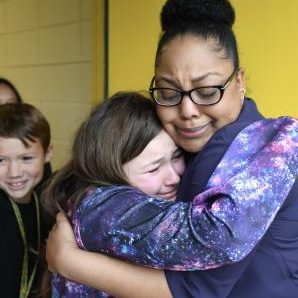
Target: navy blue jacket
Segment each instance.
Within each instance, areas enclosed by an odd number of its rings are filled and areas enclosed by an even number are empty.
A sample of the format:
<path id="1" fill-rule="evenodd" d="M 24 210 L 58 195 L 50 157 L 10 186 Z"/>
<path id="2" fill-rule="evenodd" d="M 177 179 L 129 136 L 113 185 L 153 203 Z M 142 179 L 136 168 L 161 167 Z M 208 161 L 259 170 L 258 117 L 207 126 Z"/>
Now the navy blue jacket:
<path id="1" fill-rule="evenodd" d="M 266 233 L 256 248 L 246 258 L 239 262 L 214 269 L 203 271 L 190 271 L 186 272 L 166 271 L 166 277 L 173 296 L 177 298 L 225 298 L 298 298 L 298 180 L 297 180 L 286 201 Z M 195 194 L 203 191 L 209 178 L 232 141 L 241 130 L 250 124 L 263 118 L 252 100 L 246 99 L 241 113 L 236 121 L 217 132 L 199 154 L 191 154 L 187 156 L 188 165 L 180 185 L 178 196 L 191 200 Z"/>

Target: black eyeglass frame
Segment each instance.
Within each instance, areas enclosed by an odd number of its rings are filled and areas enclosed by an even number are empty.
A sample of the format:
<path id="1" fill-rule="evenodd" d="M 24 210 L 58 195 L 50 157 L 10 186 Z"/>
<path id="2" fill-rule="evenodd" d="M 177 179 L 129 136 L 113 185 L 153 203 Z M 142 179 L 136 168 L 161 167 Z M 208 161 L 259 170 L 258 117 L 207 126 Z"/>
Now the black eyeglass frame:
<path id="1" fill-rule="evenodd" d="M 182 101 L 185 95 L 186 96 L 187 95 L 195 104 L 203 106 L 209 106 L 217 104 L 222 98 L 226 89 L 232 81 L 236 74 L 238 73 L 239 69 L 235 69 L 223 85 L 205 86 L 197 87 L 187 91 L 183 90 L 179 90 L 174 88 L 163 88 L 153 87 L 153 86 L 155 79 L 155 75 L 152 79 L 150 85 L 149 91 L 150 95 L 153 100 L 157 105 L 170 107 L 179 105 Z M 195 90 L 201 89 L 205 89 L 206 88 L 216 88 L 220 91 L 220 95 L 219 100 L 215 102 L 210 104 L 205 104 L 195 102 L 190 94 Z M 156 91 L 157 90 L 172 90 L 180 94 L 180 99 L 177 103 L 173 104 L 163 104 L 159 103 L 157 99 L 154 96 L 154 91 Z"/>

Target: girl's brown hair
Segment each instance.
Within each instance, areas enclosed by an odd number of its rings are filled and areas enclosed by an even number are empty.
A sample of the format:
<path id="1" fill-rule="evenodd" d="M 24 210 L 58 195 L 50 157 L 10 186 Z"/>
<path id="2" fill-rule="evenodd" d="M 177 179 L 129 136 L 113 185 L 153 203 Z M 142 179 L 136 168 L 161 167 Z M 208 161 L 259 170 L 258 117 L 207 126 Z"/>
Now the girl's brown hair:
<path id="1" fill-rule="evenodd" d="M 89 116 L 80 127 L 76 135 L 72 149 L 72 154 L 68 163 L 54 175 L 44 192 L 43 199 L 45 207 L 48 211 L 51 218 L 54 222 L 54 216 L 57 211 L 57 202 L 66 212 L 70 202 L 76 204 L 81 198 L 87 187 L 94 186 L 117 184 L 128 184 L 122 165 L 140 154 L 151 140 L 159 133 L 162 127 L 160 122 L 155 112 L 155 106 L 151 100 L 138 93 L 132 92 L 115 93 L 117 94 L 95 107 Z"/>

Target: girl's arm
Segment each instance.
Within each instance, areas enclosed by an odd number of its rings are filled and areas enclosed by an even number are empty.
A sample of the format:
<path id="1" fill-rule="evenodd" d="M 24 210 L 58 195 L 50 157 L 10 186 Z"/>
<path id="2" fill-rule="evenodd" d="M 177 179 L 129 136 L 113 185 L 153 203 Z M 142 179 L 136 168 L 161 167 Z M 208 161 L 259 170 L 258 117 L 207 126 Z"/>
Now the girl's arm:
<path id="1" fill-rule="evenodd" d="M 58 220 L 59 228 L 52 232 L 49 239 L 47 247 L 47 257 L 50 268 L 69 278 L 96 288 L 113 294 L 117 297 L 123 297 L 137 295 L 136 297 L 160 297 L 166 297 L 170 294 L 167 288 L 163 274 L 159 271 L 151 270 L 147 268 L 136 268 L 135 266 L 100 255 L 81 251 L 74 247 L 75 241 L 73 237 L 71 241 L 64 241 L 61 231 L 61 225 Z M 237 205 L 233 205 L 233 199 L 230 200 L 230 208 L 223 209 L 224 206 L 228 206 L 226 200 L 219 197 L 217 201 L 206 205 L 202 202 L 202 209 L 210 210 L 210 216 L 206 221 L 214 224 L 209 231 L 210 235 L 220 227 L 228 233 L 223 235 L 228 238 L 233 236 L 235 232 L 232 227 L 229 229 L 228 221 L 219 222 L 222 214 L 229 213 L 230 215 L 237 214 L 238 210 Z M 283 154 L 283 151 L 292 150 L 292 160 L 286 166 L 296 168 L 296 172 L 290 171 L 289 180 L 293 175 L 297 176 L 297 131 L 298 131 L 296 122 L 296 128 L 291 130 L 288 128 L 291 133 L 296 134 L 296 139 L 291 137 L 285 139 L 281 138 L 280 142 L 274 143 L 271 157 L 276 163 L 280 162 L 280 166 L 284 166 L 283 160 L 279 158 L 278 150 Z M 262 208 L 258 208 L 258 201 L 254 198 L 260 194 L 251 192 L 251 197 L 246 198 L 252 202 L 246 213 L 240 215 L 238 224 L 242 224 L 241 220 L 245 222 L 251 218 L 248 217 L 256 212 L 262 212 Z M 255 191 L 264 191 L 264 189 L 259 189 L 255 184 L 258 180 L 244 180 L 246 187 L 256 187 Z M 279 188 L 276 192 L 272 192 L 272 196 L 269 201 L 280 191 L 284 191 L 284 182 L 286 188 L 290 180 L 282 181 Z M 261 162 L 256 170 L 262 173 L 267 170 Z M 208 227 L 203 225 L 204 219 L 202 217 L 202 230 L 208 232 Z M 229 175 L 230 168 L 224 169 L 223 175 Z M 215 178 L 212 182 L 214 185 L 219 177 L 214 176 Z M 265 157 L 271 152 L 264 150 Z M 250 237 L 250 233 L 242 235 L 244 237 Z M 123 282 L 122 276 L 128 279 L 128 281 Z M 246 160 L 236 160 L 240 164 Z M 280 169 L 277 166 L 276 173 L 278 175 Z M 218 217 L 214 216 L 216 211 L 218 211 Z M 198 232 L 198 237 L 200 234 L 200 230 L 193 230 Z M 255 139 L 257 139 L 258 134 L 255 134 Z M 244 152 L 249 147 L 244 147 Z M 68 231 L 72 236 L 72 230 Z M 146 283 L 143 288 L 142 282 Z M 187 216 L 188 220 L 192 216 Z M 107 217 L 108 221 L 112 218 Z M 273 176 L 275 173 L 273 167 Z M 218 242 L 223 241 L 220 238 Z M 252 146 L 256 145 L 252 142 Z M 241 187 L 244 183 L 240 183 Z M 245 203 L 245 195 L 243 199 Z M 117 275 L 119 271 L 121 275 Z M 141 277 L 139 281 L 137 277 Z M 279 176 L 276 176 L 278 181 Z"/>
<path id="2" fill-rule="evenodd" d="M 134 265 L 102 254 L 89 252 L 78 249 L 75 240 L 72 229 L 66 217 L 61 212 L 57 216 L 57 223 L 49 235 L 46 254 L 49 267 L 51 271 L 58 272 L 65 277 L 109 293 L 115 297 L 140 298 L 158 297 L 163 298 L 172 297 L 166 281 L 165 276 L 163 271 Z"/>
<path id="3" fill-rule="evenodd" d="M 90 251 L 100 252 L 143 265 L 157 268 L 183 271 L 188 270 L 212 268 L 243 259 L 255 246 L 264 234 L 284 201 L 297 177 L 298 167 L 298 122 L 290 118 L 282 118 L 278 120 L 262 120 L 250 126 L 240 133 L 232 144 L 210 180 L 209 189 L 195 197 L 192 203 L 171 202 L 149 197 L 141 192 L 127 186 L 101 188 L 97 189 L 86 197 L 76 211 L 72 219 L 77 241 L 80 247 Z"/>

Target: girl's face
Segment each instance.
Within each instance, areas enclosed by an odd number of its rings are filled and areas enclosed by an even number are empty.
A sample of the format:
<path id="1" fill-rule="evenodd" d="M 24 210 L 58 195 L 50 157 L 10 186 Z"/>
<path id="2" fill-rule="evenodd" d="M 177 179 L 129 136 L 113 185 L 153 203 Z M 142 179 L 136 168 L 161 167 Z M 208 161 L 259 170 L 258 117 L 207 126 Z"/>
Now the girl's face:
<path id="1" fill-rule="evenodd" d="M 130 185 L 138 188 L 149 195 L 160 197 L 169 200 L 174 200 L 176 197 L 178 184 L 185 168 L 184 159 L 181 151 L 175 144 L 169 135 L 162 129 L 161 132 L 153 139 L 148 144 L 142 152 L 136 157 L 123 166 L 125 174 L 128 178 Z"/>
<path id="2" fill-rule="evenodd" d="M 234 71 L 232 61 L 226 58 L 224 52 L 216 50 L 216 44 L 214 40 L 204 40 L 194 36 L 189 35 L 182 37 L 178 37 L 174 39 L 162 49 L 155 72 L 155 87 L 171 88 L 188 91 L 196 87 L 223 85 Z M 177 145 L 189 152 L 199 152 L 217 130 L 236 120 L 241 110 L 245 90 L 243 70 L 240 70 L 233 79 L 226 89 L 220 102 L 214 105 L 208 106 L 200 106 L 192 102 L 188 96 L 184 96 L 182 101 L 179 105 L 170 107 L 161 106 L 157 106 L 157 111 L 165 129 L 173 139 Z"/>

